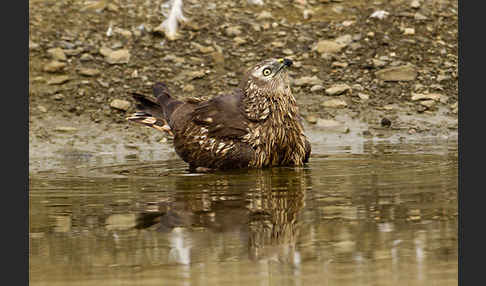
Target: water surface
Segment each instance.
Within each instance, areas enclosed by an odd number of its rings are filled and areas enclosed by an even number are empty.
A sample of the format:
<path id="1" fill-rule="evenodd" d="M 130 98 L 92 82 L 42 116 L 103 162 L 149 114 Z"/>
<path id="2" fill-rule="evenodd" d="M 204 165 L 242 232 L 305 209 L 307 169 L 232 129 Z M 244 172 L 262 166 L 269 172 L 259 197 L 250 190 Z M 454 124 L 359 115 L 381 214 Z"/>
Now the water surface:
<path id="1" fill-rule="evenodd" d="M 457 285 L 458 262 L 457 229 L 458 154 L 456 142 L 436 141 L 398 143 L 369 141 L 358 146 L 348 145 L 334 146 L 314 144 L 314 153 L 309 164 L 301 168 L 279 168 L 194 174 L 188 173 L 186 164 L 178 159 L 162 160 L 141 160 L 136 154 L 116 160 L 106 155 L 89 155 L 78 153 L 67 154 L 59 164 L 64 168 L 30 172 L 30 285 L 328 285 Z"/>

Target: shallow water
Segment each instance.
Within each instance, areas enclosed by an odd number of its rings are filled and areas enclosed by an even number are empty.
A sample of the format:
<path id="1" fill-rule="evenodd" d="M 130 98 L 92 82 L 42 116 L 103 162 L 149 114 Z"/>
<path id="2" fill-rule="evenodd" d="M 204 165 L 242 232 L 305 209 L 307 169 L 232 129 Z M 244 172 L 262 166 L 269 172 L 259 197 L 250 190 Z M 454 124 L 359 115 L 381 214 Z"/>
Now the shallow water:
<path id="1" fill-rule="evenodd" d="M 396 143 L 368 141 L 359 148 L 344 145 L 336 147 L 314 144 L 314 153 L 309 164 L 302 168 L 280 168 L 195 174 L 188 173 L 185 163 L 177 159 L 140 162 L 137 156 L 126 156 L 123 162 L 101 156 L 64 156 L 63 169 L 30 173 L 30 285 L 213 285 L 391 285 L 457 285 L 458 262 L 457 231 L 458 152 L 456 142 L 436 142 Z"/>

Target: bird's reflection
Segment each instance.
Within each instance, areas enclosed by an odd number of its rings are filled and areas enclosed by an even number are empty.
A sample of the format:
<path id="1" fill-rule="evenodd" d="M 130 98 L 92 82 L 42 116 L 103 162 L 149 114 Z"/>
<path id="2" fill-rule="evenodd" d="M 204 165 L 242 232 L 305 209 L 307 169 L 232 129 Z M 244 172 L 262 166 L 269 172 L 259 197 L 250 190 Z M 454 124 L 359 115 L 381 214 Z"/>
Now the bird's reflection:
<path id="1" fill-rule="evenodd" d="M 188 248 L 188 243 L 184 243 L 183 238 L 188 237 L 192 229 L 205 229 L 215 233 L 237 233 L 241 243 L 248 245 L 248 255 L 251 260 L 274 260 L 284 262 L 299 263 L 299 255 L 296 251 L 296 244 L 299 232 L 299 215 L 305 204 L 305 195 L 306 189 L 310 188 L 310 170 L 303 168 L 273 168 L 262 170 L 249 170 L 245 176 L 237 178 L 223 173 L 216 176 L 212 182 L 199 191 L 177 194 L 169 199 L 161 198 L 157 211 L 143 212 L 138 215 L 136 228 L 156 230 L 169 235 L 172 257 L 178 257 L 175 261 L 185 264 L 190 263 Z M 187 188 L 187 178 L 182 178 L 180 184 Z"/>

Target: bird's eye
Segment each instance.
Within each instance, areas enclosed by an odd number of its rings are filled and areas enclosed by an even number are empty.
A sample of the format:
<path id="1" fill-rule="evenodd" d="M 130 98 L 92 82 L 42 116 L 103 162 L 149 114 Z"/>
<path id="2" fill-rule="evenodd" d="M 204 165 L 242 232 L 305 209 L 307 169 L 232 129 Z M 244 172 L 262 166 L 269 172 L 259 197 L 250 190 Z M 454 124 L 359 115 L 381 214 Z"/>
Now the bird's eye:
<path id="1" fill-rule="evenodd" d="M 263 70 L 263 74 L 264 76 L 268 76 L 272 73 L 270 68 L 266 68 L 264 69 Z"/>

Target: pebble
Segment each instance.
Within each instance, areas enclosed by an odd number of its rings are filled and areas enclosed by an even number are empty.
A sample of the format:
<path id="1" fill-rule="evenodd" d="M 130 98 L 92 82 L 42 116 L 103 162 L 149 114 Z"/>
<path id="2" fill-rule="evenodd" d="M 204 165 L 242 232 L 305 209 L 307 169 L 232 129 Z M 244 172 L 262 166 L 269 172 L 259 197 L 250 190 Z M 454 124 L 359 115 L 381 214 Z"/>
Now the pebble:
<path id="1" fill-rule="evenodd" d="M 331 108 L 342 108 L 347 106 L 347 104 L 344 100 L 338 99 L 330 99 L 332 100 L 327 100 L 321 103 L 321 106 Z"/>
<path id="2" fill-rule="evenodd" d="M 57 72 L 63 69 L 66 65 L 65 63 L 57 61 L 58 60 L 54 60 L 48 63 L 49 64 L 44 65 L 43 70 L 43 71 L 48 72 Z"/>
<path id="3" fill-rule="evenodd" d="M 411 100 L 414 101 L 428 100 L 439 101 L 443 103 L 446 103 L 448 99 L 448 97 L 444 95 L 435 93 L 424 94 L 416 93 L 412 93 Z"/>
<path id="4" fill-rule="evenodd" d="M 53 77 L 47 81 L 47 84 L 50 85 L 55 85 L 62 84 L 70 80 L 70 77 L 66 75 L 60 75 L 62 76 L 57 76 Z"/>
<path id="5" fill-rule="evenodd" d="M 92 61 L 94 58 L 91 54 L 87 53 L 85 53 L 81 55 L 80 60 L 81 61 L 83 62 Z"/>
<path id="6" fill-rule="evenodd" d="M 414 35 L 415 33 L 415 29 L 413 28 L 405 28 L 403 32 L 404 35 Z"/>
<path id="7" fill-rule="evenodd" d="M 39 44 L 36 43 L 31 41 L 30 39 L 29 41 L 29 50 L 35 50 L 39 49 L 40 45 L 39 47 Z"/>
<path id="8" fill-rule="evenodd" d="M 85 76 L 96 76 L 100 74 L 100 71 L 98 69 L 88 68 L 82 68 L 80 69 L 79 69 L 78 73 Z"/>
<path id="9" fill-rule="evenodd" d="M 128 110 L 130 106 L 130 102 L 125 100 L 115 99 L 111 101 L 110 106 L 111 107 L 119 110 L 126 111 Z"/>
<path id="10" fill-rule="evenodd" d="M 52 57 L 52 59 L 60 61 L 66 61 L 67 59 L 67 58 L 64 52 L 61 48 L 52 48 L 48 50 L 47 49 L 47 53 Z"/>
<path id="11" fill-rule="evenodd" d="M 188 84 L 184 86 L 183 89 L 184 92 L 192 92 L 196 89 L 195 88 L 192 84 Z"/>
<path id="12" fill-rule="evenodd" d="M 369 95 L 364 93 L 358 93 L 358 97 L 362 100 L 367 100 L 369 99 Z"/>
<path id="13" fill-rule="evenodd" d="M 316 76 L 311 76 L 313 77 L 307 76 L 305 76 L 295 80 L 294 84 L 297 86 L 312 85 L 322 85 L 322 81 Z"/>
<path id="14" fill-rule="evenodd" d="M 231 37 L 233 36 L 237 36 L 241 34 L 241 28 L 238 26 L 230 26 L 225 29 L 225 33 L 226 35 Z"/>
<path id="15" fill-rule="evenodd" d="M 47 108 L 41 105 L 38 105 L 37 107 L 40 112 L 45 113 L 47 112 Z"/>
<path id="16" fill-rule="evenodd" d="M 261 20 L 272 19 L 273 19 L 273 17 L 271 13 L 267 11 L 262 11 L 257 17 L 257 19 Z"/>
<path id="17" fill-rule="evenodd" d="M 314 115 L 308 115 L 306 118 L 307 121 L 312 124 L 316 124 L 318 120 L 318 118 Z"/>
<path id="18" fill-rule="evenodd" d="M 114 51 L 108 48 L 102 48 L 101 50 L 100 48 L 100 53 L 105 56 L 105 60 L 110 64 L 119 64 L 128 63 L 130 58 L 130 54 L 128 50 L 127 49 L 123 49 L 117 50 Z"/>
<path id="19" fill-rule="evenodd" d="M 376 77 L 380 79 L 386 81 L 410 81 L 415 80 L 417 76 L 417 73 L 416 68 L 410 65 L 404 65 L 402 66 L 392 67 L 383 69 L 376 72 L 375 73 Z"/>
<path id="20" fill-rule="evenodd" d="M 348 63 L 340 62 L 333 62 L 331 65 L 331 67 L 344 68 L 346 68 L 348 65 Z"/>
<path id="21" fill-rule="evenodd" d="M 328 53 L 336 53 L 346 46 L 346 45 L 338 43 L 334 42 L 336 41 L 326 40 L 321 40 L 314 46 L 312 50 L 314 50 L 321 54 Z"/>
<path id="22" fill-rule="evenodd" d="M 416 9 L 420 8 L 420 1 L 416 0 L 413 0 L 410 5 L 412 8 Z"/>
<path id="23" fill-rule="evenodd" d="M 321 85 L 317 84 L 317 85 L 312 86 L 310 90 L 312 91 L 310 92 L 315 92 L 323 90 L 325 88 Z"/>
<path id="24" fill-rule="evenodd" d="M 325 90 L 326 94 L 333 96 L 342 94 L 343 93 L 349 90 L 351 90 L 351 87 L 345 84 L 337 84 Z"/>
<path id="25" fill-rule="evenodd" d="M 216 50 L 211 46 L 204 46 L 194 42 L 192 43 L 190 43 L 194 46 L 202 53 L 204 54 L 213 52 Z"/>
<path id="26" fill-rule="evenodd" d="M 342 36 L 341 36 L 335 39 L 334 42 L 338 44 L 346 46 L 350 44 L 353 40 L 353 37 L 351 35 L 347 34 Z"/>
<path id="27" fill-rule="evenodd" d="M 387 118 L 383 117 L 385 118 L 382 118 L 381 123 L 380 121 L 381 126 L 386 127 L 390 127 L 391 125 L 391 121 Z"/>
<path id="28" fill-rule="evenodd" d="M 74 127 L 63 126 L 59 126 L 54 129 L 54 130 L 58 132 L 76 132 L 78 129 Z"/>
<path id="29" fill-rule="evenodd" d="M 423 100 L 419 102 L 421 103 L 420 104 L 428 108 L 432 108 L 436 103 L 436 101 L 434 100 Z"/>

